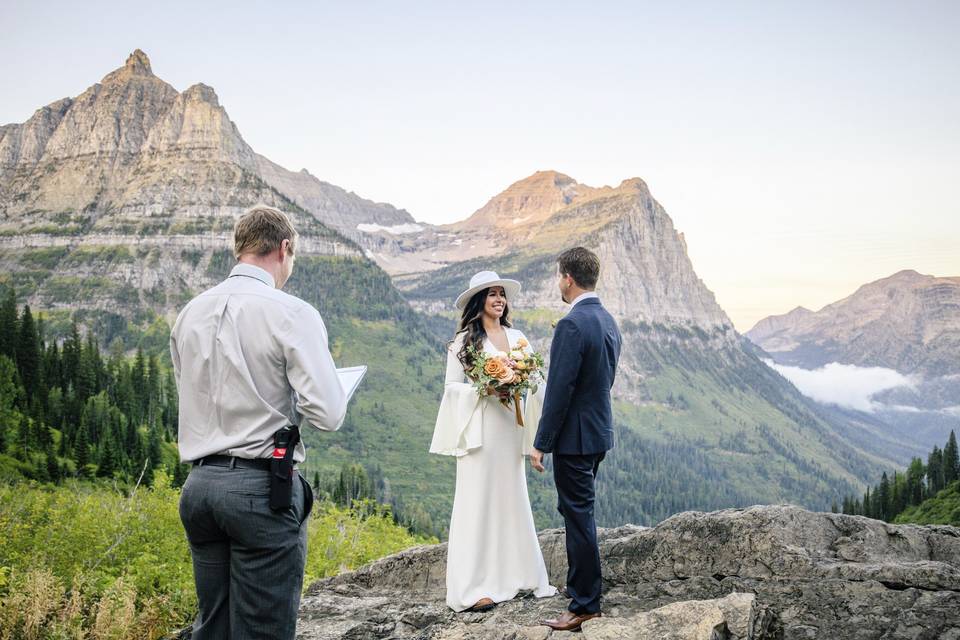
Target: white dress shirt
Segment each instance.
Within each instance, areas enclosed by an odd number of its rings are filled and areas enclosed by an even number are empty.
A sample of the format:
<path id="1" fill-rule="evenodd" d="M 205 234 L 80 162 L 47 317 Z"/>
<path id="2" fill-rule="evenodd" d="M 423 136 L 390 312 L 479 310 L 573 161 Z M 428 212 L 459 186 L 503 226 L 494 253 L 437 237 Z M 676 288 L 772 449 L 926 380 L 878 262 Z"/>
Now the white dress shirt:
<path id="1" fill-rule="evenodd" d="M 571 310 L 575 305 L 584 300 L 592 298 L 596 298 L 600 297 L 593 291 L 589 291 L 581 294 L 570 303 Z"/>
<path id="2" fill-rule="evenodd" d="M 192 461 L 214 453 L 247 458 L 269 458 L 273 452 L 273 434 L 286 425 L 308 423 L 321 430 L 336 431 L 343 422 L 348 400 L 341 386 L 328 346 L 325 326 L 318 311 L 305 301 L 276 289 L 272 275 L 259 267 L 239 263 L 224 282 L 196 296 L 181 312 L 172 330 L 170 346 L 179 394 L 179 450 L 182 461 Z M 294 460 L 301 463 L 306 456 L 302 442 L 295 447 Z"/>

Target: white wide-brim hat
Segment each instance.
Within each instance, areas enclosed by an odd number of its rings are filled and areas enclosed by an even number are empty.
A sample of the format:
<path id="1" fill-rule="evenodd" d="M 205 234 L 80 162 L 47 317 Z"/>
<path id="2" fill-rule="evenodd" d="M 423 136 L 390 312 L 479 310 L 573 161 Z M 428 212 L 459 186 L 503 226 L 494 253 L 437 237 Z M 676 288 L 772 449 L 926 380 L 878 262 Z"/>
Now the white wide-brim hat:
<path id="1" fill-rule="evenodd" d="M 472 296 L 478 292 L 487 288 L 499 286 L 504 288 L 508 302 L 514 299 L 519 293 L 521 289 L 521 283 L 515 280 L 500 278 L 496 272 L 490 271 L 483 271 L 476 274 L 471 278 L 469 288 L 463 292 L 457 297 L 455 305 L 459 309 L 463 309 Z"/>

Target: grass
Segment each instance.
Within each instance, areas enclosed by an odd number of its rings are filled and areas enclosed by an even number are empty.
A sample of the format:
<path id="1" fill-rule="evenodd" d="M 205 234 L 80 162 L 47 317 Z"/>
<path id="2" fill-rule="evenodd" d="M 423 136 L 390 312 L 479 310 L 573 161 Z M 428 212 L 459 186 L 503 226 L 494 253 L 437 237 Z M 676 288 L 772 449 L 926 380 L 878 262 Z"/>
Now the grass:
<path id="1" fill-rule="evenodd" d="M 191 559 L 178 512 L 179 490 L 170 488 L 161 472 L 154 487 L 136 489 L 76 482 L 59 488 L 28 483 L 0 486 L 0 638 L 46 639 L 77 638 L 118 638 L 157 639 L 187 625 L 196 612 Z M 366 503 L 348 509 L 320 502 L 308 523 L 308 551 L 304 584 L 357 567 L 372 560 L 433 539 L 414 536 L 394 523 L 388 510 Z"/>
<path id="2" fill-rule="evenodd" d="M 960 527 L 960 481 L 954 481 L 935 495 L 925 500 L 921 504 L 908 508 L 894 519 L 896 523 L 931 524 L 942 524 Z"/>

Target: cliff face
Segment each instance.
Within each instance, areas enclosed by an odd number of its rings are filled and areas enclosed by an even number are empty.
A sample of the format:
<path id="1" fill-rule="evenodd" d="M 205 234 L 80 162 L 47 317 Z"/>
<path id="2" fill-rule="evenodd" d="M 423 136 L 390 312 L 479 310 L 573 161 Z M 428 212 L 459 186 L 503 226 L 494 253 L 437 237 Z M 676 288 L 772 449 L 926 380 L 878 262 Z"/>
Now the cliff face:
<path id="1" fill-rule="evenodd" d="M 254 152 L 243 139 L 211 87 L 199 83 L 180 92 L 153 74 L 147 56 L 137 49 L 120 69 L 115 70 L 77 97 L 60 100 L 37 111 L 27 122 L 0 127 L 0 233 L 10 236 L 28 231 L 58 234 L 134 223 L 143 217 L 166 218 L 234 217 L 258 198 L 266 202 L 290 201 L 323 225 L 360 239 L 357 225 L 368 223 L 387 225 L 413 223 L 409 214 L 387 205 L 376 204 L 306 174 L 290 172 Z"/>
<path id="2" fill-rule="evenodd" d="M 960 277 L 935 277 L 911 271 L 903 271 L 886 278 L 864 285 L 851 295 L 814 313 L 806 310 L 764 319 L 745 335 L 782 363 L 811 368 L 835 361 L 850 364 L 891 368 L 904 373 L 920 373 L 932 376 L 960 374 L 960 281 Z"/>
<path id="3" fill-rule="evenodd" d="M 806 511 L 789 505 L 676 514 L 651 530 L 629 525 L 599 533 L 604 583 L 603 618 L 584 624 L 584 639 L 698 639 L 717 638 L 762 640 L 812 638 L 839 640 L 867 638 L 944 640 L 960 638 L 960 530 L 946 526 L 892 525 L 862 517 Z M 416 548 L 310 586 L 301 604 L 298 637 L 327 640 L 352 638 L 535 639 L 571 637 L 536 625 L 539 620 L 562 611 L 568 601 L 560 596 L 540 600 L 527 596 L 503 603 L 490 612 L 453 614 L 444 604 L 446 545 Z M 562 587 L 567 573 L 563 531 L 543 531 L 540 539 L 552 584 Z"/>
<path id="4" fill-rule="evenodd" d="M 557 293 L 554 259 L 563 249 L 580 244 L 594 249 L 602 260 L 602 274 L 598 289 L 608 309 L 619 318 L 642 322 L 701 327 L 709 331 L 718 328 L 732 336 L 732 323 L 695 272 L 682 234 L 676 231 L 669 216 L 638 177 L 624 181 L 617 187 L 592 188 L 556 172 L 539 172 L 510 186 L 464 222 L 400 241 L 399 255 L 372 254 L 389 272 L 404 276 L 397 281 L 414 305 L 433 311 L 452 309 L 453 281 L 464 282 L 470 277 L 467 271 L 491 267 L 518 272 L 525 286 L 516 307 L 560 311 L 565 308 Z"/>
<path id="5" fill-rule="evenodd" d="M 362 249 L 339 231 L 358 238 L 357 224 L 377 223 L 386 225 L 413 222 L 408 213 L 376 204 L 305 174 L 289 172 L 251 150 L 210 87 L 200 83 L 180 92 L 153 74 L 148 57 L 138 49 L 117 69 L 76 97 L 63 99 L 38 110 L 27 122 L 0 127 L 0 264 L 9 275 L 8 280 L 33 303 L 48 309 L 94 309 L 133 318 L 143 306 L 169 319 L 189 296 L 212 284 L 222 265 L 210 265 L 231 251 L 233 220 L 255 203 L 265 203 L 288 211 L 301 234 L 300 254 L 363 257 Z"/>

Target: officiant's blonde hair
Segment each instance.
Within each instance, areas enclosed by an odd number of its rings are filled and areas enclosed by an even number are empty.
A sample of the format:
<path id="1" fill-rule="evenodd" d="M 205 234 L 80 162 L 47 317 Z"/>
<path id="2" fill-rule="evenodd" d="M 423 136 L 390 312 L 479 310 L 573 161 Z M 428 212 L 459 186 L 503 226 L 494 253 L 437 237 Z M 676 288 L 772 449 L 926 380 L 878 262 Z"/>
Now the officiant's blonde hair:
<path id="1" fill-rule="evenodd" d="M 288 254 L 293 256 L 298 235 L 288 216 L 278 209 L 265 205 L 256 205 L 245 213 L 236 221 L 234 229 L 234 254 L 238 260 L 242 254 L 252 254 L 263 256 L 280 248 L 282 241 L 286 239 L 290 241 Z"/>

